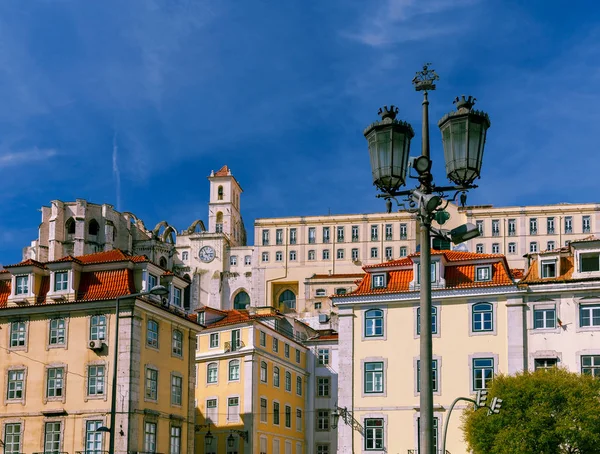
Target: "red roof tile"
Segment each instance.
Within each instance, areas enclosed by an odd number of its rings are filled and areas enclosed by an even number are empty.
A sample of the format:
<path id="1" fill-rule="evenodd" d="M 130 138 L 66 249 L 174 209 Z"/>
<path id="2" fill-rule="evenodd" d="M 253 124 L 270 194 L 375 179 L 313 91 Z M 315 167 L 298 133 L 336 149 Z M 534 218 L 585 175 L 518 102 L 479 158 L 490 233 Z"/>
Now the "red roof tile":
<path id="1" fill-rule="evenodd" d="M 11 281 L 9 280 L 0 280 L 0 308 L 5 307 L 6 307 L 8 296 L 10 295 L 11 291 Z"/>
<path id="2" fill-rule="evenodd" d="M 44 269 L 47 267 L 42 263 L 32 259 L 28 259 L 26 260 L 21 262 L 13 265 L 4 265 L 4 268 L 8 268 L 22 266 L 35 266 L 42 269 Z"/>
<path id="3" fill-rule="evenodd" d="M 399 259 L 378 264 L 366 265 L 363 269 L 383 268 L 392 267 L 408 266 L 412 266 L 413 262 L 409 257 Z M 410 256 L 414 256 L 414 254 Z"/>
<path id="4" fill-rule="evenodd" d="M 272 318 L 281 315 L 278 311 L 274 310 L 266 313 L 261 313 L 251 314 L 246 310 L 230 310 L 226 311 L 222 311 L 226 314 L 224 318 L 217 321 L 213 323 L 207 321 L 204 325 L 208 328 L 218 327 L 228 325 L 269 318 Z"/>
<path id="5" fill-rule="evenodd" d="M 510 268 L 511 277 L 514 279 L 522 279 L 524 275 L 524 271 L 526 270 L 519 268 L 512 268 L 511 270 Z"/>
<path id="6" fill-rule="evenodd" d="M 214 176 L 218 177 L 227 176 L 230 174 L 230 171 L 227 165 L 224 165 L 220 170 L 214 173 Z"/>
<path id="7" fill-rule="evenodd" d="M 145 256 L 132 256 L 125 254 L 122 250 L 118 249 L 113 249 L 113 250 L 101 252 L 85 255 L 74 257 L 83 264 L 93 264 L 114 262 L 123 261 L 132 261 L 136 263 L 144 262 L 150 260 Z"/>
<path id="8" fill-rule="evenodd" d="M 132 270 L 122 269 L 120 270 L 115 270 L 88 272 L 82 273 L 79 287 L 78 300 L 89 300 L 112 299 L 134 293 L 136 293 Z"/>
<path id="9" fill-rule="evenodd" d="M 553 278 L 540 278 L 538 270 L 538 259 L 534 259 L 531 264 L 524 277 L 520 280 L 519 284 L 545 283 L 562 282 L 571 280 L 574 269 L 574 259 L 572 255 L 565 257 L 559 257 L 559 268 L 557 271 L 557 276 Z"/>
<path id="10" fill-rule="evenodd" d="M 497 254 L 480 254 L 458 251 L 433 251 L 435 255 L 443 254 L 448 262 L 445 268 L 445 285 L 444 290 L 453 289 L 501 286 L 514 284 L 509 272 L 504 256 Z M 368 272 L 359 284 L 357 289 L 345 296 L 362 295 L 370 295 L 396 293 L 402 293 L 411 291 L 409 286 L 413 279 L 412 257 L 418 256 L 413 253 L 411 256 L 400 260 L 363 267 L 367 270 L 382 268 L 389 268 L 386 288 L 372 288 L 371 281 L 371 272 Z M 465 262 L 491 258 L 497 260 L 492 264 L 492 277 L 490 281 L 479 282 L 475 281 L 475 273 L 476 263 L 453 264 L 452 262 Z M 335 295 L 332 297 L 343 297 L 343 295 Z M 434 291 L 443 289 L 433 289 Z"/>

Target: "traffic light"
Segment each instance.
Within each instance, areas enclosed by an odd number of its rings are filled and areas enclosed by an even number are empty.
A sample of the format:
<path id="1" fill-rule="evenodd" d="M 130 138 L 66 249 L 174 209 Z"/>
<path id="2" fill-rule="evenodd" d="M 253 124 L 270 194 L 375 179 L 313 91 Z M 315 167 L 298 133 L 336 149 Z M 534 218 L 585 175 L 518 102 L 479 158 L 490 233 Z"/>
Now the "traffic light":
<path id="1" fill-rule="evenodd" d="M 476 394 L 476 399 L 475 409 L 477 409 L 485 406 L 485 401 L 486 403 L 488 391 L 486 390 L 478 390 Z"/>
<path id="2" fill-rule="evenodd" d="M 503 400 L 497 397 L 495 397 L 492 401 L 491 405 L 488 411 L 488 416 L 494 414 L 496 414 L 500 412 L 501 405 L 503 401 Z"/>

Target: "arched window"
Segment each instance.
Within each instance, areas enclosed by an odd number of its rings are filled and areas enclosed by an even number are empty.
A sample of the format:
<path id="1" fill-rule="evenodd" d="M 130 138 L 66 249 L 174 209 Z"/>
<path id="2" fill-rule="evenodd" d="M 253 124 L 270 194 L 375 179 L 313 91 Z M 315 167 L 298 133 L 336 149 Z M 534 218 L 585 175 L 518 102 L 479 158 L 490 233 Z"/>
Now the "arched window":
<path id="1" fill-rule="evenodd" d="M 218 200 L 223 200 L 223 186 L 218 186 Z"/>
<path id="2" fill-rule="evenodd" d="M 472 331 L 475 332 L 489 331 L 493 331 L 493 308 L 492 304 L 488 303 L 479 303 L 472 306 Z"/>
<path id="3" fill-rule="evenodd" d="M 158 348 L 159 332 L 159 327 L 158 322 L 153 320 L 149 320 L 147 324 L 147 345 L 154 348 Z"/>
<path id="4" fill-rule="evenodd" d="M 285 374 L 285 390 L 291 392 L 292 381 L 291 374 L 289 371 L 286 371 Z"/>
<path id="5" fill-rule="evenodd" d="M 384 332 L 383 325 L 383 320 L 384 314 L 382 310 L 378 309 L 372 309 L 365 312 L 365 337 L 376 337 L 383 336 Z"/>
<path id="6" fill-rule="evenodd" d="M 221 212 L 217 212 L 216 218 L 216 222 L 215 231 L 218 233 L 222 233 L 223 231 L 223 213 Z"/>
<path id="7" fill-rule="evenodd" d="M 250 298 L 248 294 L 244 291 L 241 291 L 235 296 L 234 301 L 234 309 L 246 309 L 247 305 L 251 304 L 250 303 Z"/>
<path id="8" fill-rule="evenodd" d="M 159 263 L 160 267 L 165 268 L 167 267 L 167 259 L 166 261 L 165 257 L 161 257 L 159 261 Z"/>
<path id="9" fill-rule="evenodd" d="M 182 332 L 178 330 L 174 330 L 173 332 L 172 339 L 172 353 L 177 356 L 183 356 L 183 336 Z"/>
<path id="10" fill-rule="evenodd" d="M 279 303 L 280 305 L 284 305 L 288 308 L 291 309 L 295 309 L 296 307 L 296 295 L 290 290 L 286 290 L 280 295 L 279 299 Z"/>
<path id="11" fill-rule="evenodd" d="M 74 220 L 73 218 L 69 218 L 66 222 L 65 225 L 66 234 L 71 235 L 75 234 L 76 225 Z"/>
<path id="12" fill-rule="evenodd" d="M 207 366 L 207 383 L 217 383 L 218 379 L 218 367 L 217 363 L 209 363 Z"/>
<path id="13" fill-rule="evenodd" d="M 92 219 L 89 224 L 88 227 L 88 234 L 91 235 L 95 236 L 98 235 L 100 228 L 99 224 L 98 223 L 95 219 Z"/>
<path id="14" fill-rule="evenodd" d="M 432 307 L 431 321 L 432 323 L 432 334 L 437 334 L 438 332 L 437 315 L 437 307 L 433 306 Z M 417 335 L 420 335 L 420 307 L 417 307 L 417 320 L 416 325 L 417 331 Z"/>
<path id="15" fill-rule="evenodd" d="M 267 381 L 267 363 L 263 361 L 261 361 L 260 370 L 260 381 L 266 383 Z"/>
<path id="16" fill-rule="evenodd" d="M 278 387 L 280 386 L 280 374 L 279 367 L 275 366 L 273 368 L 273 386 Z"/>
<path id="17" fill-rule="evenodd" d="M 240 379 L 240 364 L 239 360 L 231 360 L 229 363 L 229 381 L 238 380 Z"/>

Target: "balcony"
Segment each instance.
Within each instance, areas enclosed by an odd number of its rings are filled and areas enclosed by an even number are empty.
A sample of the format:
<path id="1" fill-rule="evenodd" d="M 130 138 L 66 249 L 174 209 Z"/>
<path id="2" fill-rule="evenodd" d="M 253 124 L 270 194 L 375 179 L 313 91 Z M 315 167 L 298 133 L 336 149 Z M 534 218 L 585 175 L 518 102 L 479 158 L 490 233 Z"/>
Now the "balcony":
<path id="1" fill-rule="evenodd" d="M 95 450 L 86 450 L 82 451 L 76 451 L 75 454 L 109 454 L 109 451 Z"/>
<path id="2" fill-rule="evenodd" d="M 496 237 L 500 236 L 500 234 L 499 230 L 493 230 L 492 232 L 492 236 Z"/>
<path id="3" fill-rule="evenodd" d="M 47 451 L 37 452 L 31 453 L 34 454 L 70 454 L 67 452 L 60 451 L 54 450 L 45 450 Z"/>
<path id="4" fill-rule="evenodd" d="M 371 241 L 378 241 L 378 235 L 371 235 Z"/>
<path id="5" fill-rule="evenodd" d="M 537 229 L 530 229 L 530 235 L 537 235 L 538 231 L 537 233 Z"/>
<path id="6" fill-rule="evenodd" d="M 419 449 L 409 449 L 408 452 L 408 454 L 419 454 Z M 442 449 L 433 451 L 437 454 L 444 454 Z M 447 450 L 446 449 L 445 454 L 452 454 Z"/>
<path id="7" fill-rule="evenodd" d="M 357 242 L 359 241 L 359 237 L 357 236 L 352 236 L 352 242 Z"/>
<path id="8" fill-rule="evenodd" d="M 516 230 L 512 229 L 509 229 L 508 234 L 508 236 L 516 236 Z"/>

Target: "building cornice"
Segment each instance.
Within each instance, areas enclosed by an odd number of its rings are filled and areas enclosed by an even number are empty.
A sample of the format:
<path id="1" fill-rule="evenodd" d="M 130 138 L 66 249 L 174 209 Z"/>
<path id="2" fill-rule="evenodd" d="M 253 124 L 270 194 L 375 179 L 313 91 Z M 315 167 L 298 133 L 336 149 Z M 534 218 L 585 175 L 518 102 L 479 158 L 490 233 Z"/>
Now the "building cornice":
<path id="1" fill-rule="evenodd" d="M 463 298 L 487 296 L 526 294 L 526 291 L 512 286 L 501 286 L 499 287 L 486 287 L 463 289 L 439 290 L 432 292 L 432 299 L 438 300 L 440 299 Z M 408 293 L 396 293 L 343 297 L 335 297 L 335 306 L 348 306 L 356 304 L 375 303 L 401 302 L 418 301 L 420 297 L 420 292 L 412 292 Z"/>

